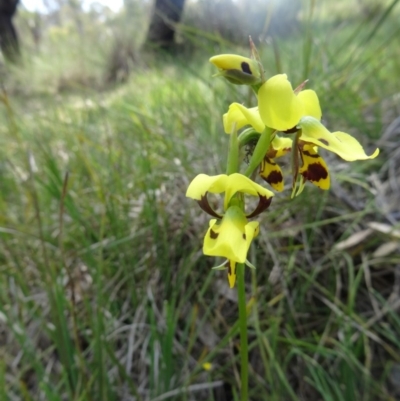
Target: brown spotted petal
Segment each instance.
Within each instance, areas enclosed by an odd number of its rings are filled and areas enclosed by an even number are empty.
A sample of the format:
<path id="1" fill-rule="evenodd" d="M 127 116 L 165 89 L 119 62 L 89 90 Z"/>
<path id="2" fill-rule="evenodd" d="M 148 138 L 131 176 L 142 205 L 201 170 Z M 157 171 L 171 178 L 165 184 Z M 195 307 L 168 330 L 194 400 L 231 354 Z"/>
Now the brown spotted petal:
<path id="1" fill-rule="evenodd" d="M 303 164 L 299 171 L 303 178 L 303 182 L 309 181 L 318 187 L 324 190 L 328 190 L 330 187 L 330 178 L 327 166 L 325 162 L 321 156 L 317 152 L 315 146 L 307 144 L 305 144 L 302 149 L 301 153 Z"/>
<path id="2" fill-rule="evenodd" d="M 284 188 L 284 183 L 282 171 L 278 164 L 273 160 L 265 156 L 260 166 L 260 170 L 259 175 L 277 191 L 281 192 Z"/>

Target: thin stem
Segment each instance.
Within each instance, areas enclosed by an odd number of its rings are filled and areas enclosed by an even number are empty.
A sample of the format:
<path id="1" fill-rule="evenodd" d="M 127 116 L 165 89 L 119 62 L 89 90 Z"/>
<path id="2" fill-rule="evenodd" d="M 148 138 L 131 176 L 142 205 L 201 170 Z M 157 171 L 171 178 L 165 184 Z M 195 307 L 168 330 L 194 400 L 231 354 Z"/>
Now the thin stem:
<path id="1" fill-rule="evenodd" d="M 234 122 L 232 131 L 230 135 L 230 140 L 228 156 L 227 165 L 227 175 L 229 175 L 235 173 L 239 171 L 239 146 L 237 133 L 236 126 L 236 122 L 235 124 Z"/>
<path id="2" fill-rule="evenodd" d="M 244 174 L 245 176 L 250 177 L 251 175 L 261 162 L 269 149 L 271 141 L 273 137 L 274 130 L 266 126 L 258 141 L 251 158 L 248 166 Z"/>
<path id="3" fill-rule="evenodd" d="M 238 293 L 239 315 L 240 337 L 240 344 L 241 366 L 241 401 L 248 401 L 248 347 L 247 324 L 246 298 L 245 291 L 245 282 L 244 278 L 245 264 L 237 264 L 237 281 Z"/>

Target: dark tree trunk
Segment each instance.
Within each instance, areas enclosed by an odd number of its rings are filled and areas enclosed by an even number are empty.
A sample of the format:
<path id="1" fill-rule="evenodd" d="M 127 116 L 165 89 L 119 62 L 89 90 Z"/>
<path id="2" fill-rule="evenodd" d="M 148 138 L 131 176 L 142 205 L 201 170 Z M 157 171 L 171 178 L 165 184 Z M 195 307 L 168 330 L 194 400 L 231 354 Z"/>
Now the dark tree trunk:
<path id="1" fill-rule="evenodd" d="M 154 10 L 148 32 L 146 42 L 149 44 L 153 44 L 165 48 L 170 48 L 174 44 L 175 24 L 180 21 L 183 11 L 185 0 L 155 0 Z"/>
<path id="2" fill-rule="evenodd" d="M 17 6 L 19 0 L 0 0 L 0 47 L 3 53 L 5 58 L 11 61 L 16 61 L 19 55 L 19 46 L 17 34 L 12 22 L 12 18 L 15 13 Z"/>

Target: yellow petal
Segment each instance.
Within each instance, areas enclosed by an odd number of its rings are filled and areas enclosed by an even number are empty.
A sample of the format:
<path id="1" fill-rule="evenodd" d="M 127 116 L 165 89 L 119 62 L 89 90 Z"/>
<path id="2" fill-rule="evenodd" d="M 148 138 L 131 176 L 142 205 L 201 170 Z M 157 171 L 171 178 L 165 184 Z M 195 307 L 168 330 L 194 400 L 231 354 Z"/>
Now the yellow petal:
<path id="1" fill-rule="evenodd" d="M 236 262 L 231 260 L 229 260 L 228 263 L 228 280 L 230 288 L 234 288 L 236 280 Z"/>
<path id="2" fill-rule="evenodd" d="M 226 186 L 224 204 L 224 209 L 226 210 L 231 199 L 237 192 L 240 192 L 254 196 L 260 196 L 265 197 L 268 199 L 275 195 L 272 192 L 258 184 L 253 181 L 247 177 L 239 173 L 235 173 L 228 176 L 228 181 L 227 179 Z"/>
<path id="3" fill-rule="evenodd" d="M 204 239 L 203 248 L 203 254 L 210 256 L 217 256 L 224 257 L 232 261 L 239 263 L 244 263 L 246 259 L 248 250 L 253 239 L 256 234 L 258 226 L 258 222 L 254 222 L 248 223 L 243 211 L 238 206 L 230 206 L 221 220 L 216 220 L 209 228 Z"/>
<path id="4" fill-rule="evenodd" d="M 228 134 L 232 133 L 234 123 L 236 123 L 236 129 L 238 130 L 246 125 L 251 125 L 256 131 L 261 133 L 264 129 L 265 125 L 261 119 L 258 111 L 258 107 L 251 108 L 247 108 L 242 105 L 238 103 L 232 103 L 229 108 L 228 112 L 224 114 L 223 119 L 225 132 Z"/>
<path id="5" fill-rule="evenodd" d="M 258 92 L 258 103 L 260 116 L 265 125 L 271 128 L 281 131 L 285 131 L 296 126 L 300 119 L 304 114 L 304 109 L 303 102 L 294 94 L 293 89 L 285 74 L 281 74 L 273 77 L 266 81 L 261 87 Z"/>
<path id="6" fill-rule="evenodd" d="M 343 159 L 349 161 L 372 159 L 378 156 L 379 152 L 377 148 L 372 155 L 368 156 L 359 142 L 355 138 L 344 132 L 337 132 L 331 133 L 315 118 L 307 116 L 302 118 L 298 126 L 302 128 L 302 133 L 299 140 L 306 142 L 311 143 L 335 153 Z"/>
<path id="7" fill-rule="evenodd" d="M 281 157 L 291 151 L 292 146 L 292 142 L 293 142 L 291 138 L 283 137 L 279 137 L 277 134 L 272 141 L 271 143 L 271 147 L 267 154 L 268 157 L 272 159 Z"/>
<path id="8" fill-rule="evenodd" d="M 320 120 L 322 116 L 322 112 L 320 106 L 318 97 L 315 91 L 311 90 L 305 90 L 300 92 L 297 96 L 302 102 L 304 107 L 304 116 L 310 116 Z"/>
<path id="9" fill-rule="evenodd" d="M 211 57 L 209 61 L 221 70 L 238 70 L 246 74 L 252 75 L 258 78 L 260 77 L 260 72 L 257 61 L 253 59 L 248 58 L 233 54 L 224 54 Z"/>
<path id="10" fill-rule="evenodd" d="M 228 176 L 224 174 L 214 176 L 210 176 L 203 174 L 199 174 L 194 178 L 190 184 L 186 192 L 186 196 L 193 199 L 197 200 L 201 200 L 202 197 L 205 196 L 206 192 L 216 193 L 220 193 L 225 191 L 227 180 L 228 182 Z"/>
<path id="11" fill-rule="evenodd" d="M 265 157 L 261 164 L 260 171 L 259 175 L 277 191 L 281 192 L 284 188 L 284 183 L 282 171 L 281 169 L 274 160 L 267 157 Z"/>
<path id="12" fill-rule="evenodd" d="M 254 238 L 258 236 L 259 232 L 259 222 L 255 221 L 250 221 L 245 227 L 246 233 L 246 237 L 248 242 L 248 246 L 250 246 L 251 242 Z"/>
<path id="13" fill-rule="evenodd" d="M 330 178 L 327 166 L 325 162 L 321 156 L 317 153 L 316 149 L 313 145 L 309 145 L 305 144 L 301 152 L 303 162 L 303 166 L 300 168 L 299 172 L 303 177 L 303 183 L 307 180 L 323 190 L 328 190 L 330 187 Z M 299 189 L 298 195 L 301 191 Z M 300 187 L 302 190 L 302 185 Z"/>
<path id="14" fill-rule="evenodd" d="M 230 105 L 228 112 L 223 115 L 223 121 L 224 129 L 225 133 L 230 134 L 232 133 L 234 129 L 238 130 L 242 128 L 244 126 L 249 124 L 247 120 L 240 110 L 236 106 L 235 108 L 235 103 Z"/>

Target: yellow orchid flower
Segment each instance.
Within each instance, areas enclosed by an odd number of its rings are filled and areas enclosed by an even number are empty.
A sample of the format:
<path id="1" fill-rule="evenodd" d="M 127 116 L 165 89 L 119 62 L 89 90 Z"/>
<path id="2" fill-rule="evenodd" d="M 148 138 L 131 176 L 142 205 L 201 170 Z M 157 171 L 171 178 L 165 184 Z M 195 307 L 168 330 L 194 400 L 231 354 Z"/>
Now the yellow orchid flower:
<path id="1" fill-rule="evenodd" d="M 199 174 L 191 182 L 186 193 L 187 197 L 197 200 L 201 208 L 216 218 L 210 221 L 209 228 L 205 236 L 203 246 L 203 254 L 210 256 L 220 256 L 228 259 L 228 279 L 230 287 L 234 286 L 236 278 L 236 263 L 245 263 L 252 266 L 246 259 L 251 242 L 258 233 L 259 222 L 253 221 L 248 223 L 248 218 L 258 215 L 268 207 L 274 194 L 270 191 L 238 172 L 230 175 L 223 174 L 214 176 Z M 237 194 L 246 194 L 259 197 L 259 203 L 251 213 L 246 214 L 240 205 L 243 200 L 238 201 Z M 208 202 L 207 195 L 209 193 L 225 193 L 224 200 L 223 213 L 216 212 Z M 220 267 L 225 268 L 226 262 Z"/>
<path id="2" fill-rule="evenodd" d="M 377 157 L 379 153 L 378 149 L 370 156 L 366 155 L 360 143 L 354 138 L 348 134 L 341 132 L 336 132 L 332 133 L 325 128 L 320 121 L 322 114 L 316 93 L 312 90 L 305 90 L 297 94 L 294 93 L 290 83 L 284 73 L 271 78 L 261 87 L 258 95 L 259 109 L 260 116 L 266 126 L 273 128 L 279 131 L 285 131 L 297 128 L 302 130 L 299 140 L 303 142 L 310 143 L 324 148 L 338 155 L 346 161 L 350 161 L 370 159 Z M 286 102 L 287 114 L 285 114 L 284 102 Z M 273 79 L 273 84 L 268 83 Z"/>
<path id="3" fill-rule="evenodd" d="M 236 263 L 245 263 L 248 251 L 252 241 L 259 231 L 259 223 L 255 221 L 248 222 L 247 218 L 239 206 L 230 206 L 221 219 L 212 219 L 209 224 L 209 228 L 205 236 L 203 246 L 203 254 L 210 256 L 219 256 L 228 259 L 228 279 L 230 287 L 233 288 L 236 280 Z"/>
<path id="4" fill-rule="evenodd" d="M 285 73 L 270 78 L 260 88 L 258 92 L 258 107 L 249 109 L 237 103 L 231 104 L 228 111 L 223 117 L 225 132 L 230 133 L 235 123 L 238 130 L 246 125 L 251 125 L 255 131 L 261 133 L 266 126 L 288 134 L 300 131 L 297 144 L 302 166 L 293 166 L 295 181 L 299 172 L 303 176 L 298 195 L 304 186 L 305 179 L 322 189 L 329 189 L 330 184 L 329 173 L 325 162 L 322 157 L 318 155 L 318 146 L 335 153 L 346 161 L 350 161 L 372 159 L 378 156 L 380 149 L 376 149 L 369 157 L 365 152 L 361 145 L 355 138 L 344 132 L 329 132 L 320 121 L 322 114 L 317 94 L 312 90 L 304 90 L 298 93 L 294 91 Z M 277 191 L 283 190 L 283 181 L 281 169 L 269 154 L 272 150 L 289 149 L 288 145 L 283 143 L 275 146 L 273 144 L 261 164 L 260 175 Z"/>
<path id="5" fill-rule="evenodd" d="M 230 83 L 241 85 L 254 85 L 261 82 L 261 77 L 260 68 L 256 60 L 232 54 L 222 54 L 210 58 L 210 62 L 216 66 L 220 71 L 219 75 L 220 75 L 227 79 Z"/>
<path id="6" fill-rule="evenodd" d="M 207 193 L 220 193 L 225 192 L 224 203 L 224 210 L 226 211 L 233 197 L 237 193 L 242 193 L 254 196 L 258 196 L 260 200 L 256 210 L 246 217 L 252 217 L 260 213 L 267 207 L 268 207 L 274 194 L 270 191 L 243 175 L 235 172 L 234 174 L 228 175 L 223 174 L 214 176 L 209 176 L 205 174 L 199 174 L 193 179 L 188 188 L 186 194 L 187 197 L 197 200 L 202 208 L 207 204 L 208 206 L 206 212 L 216 217 L 222 217 L 208 205 L 207 197 Z"/>

